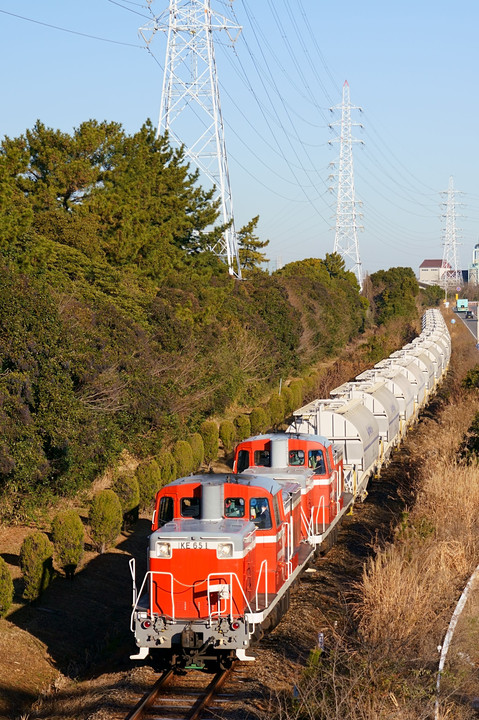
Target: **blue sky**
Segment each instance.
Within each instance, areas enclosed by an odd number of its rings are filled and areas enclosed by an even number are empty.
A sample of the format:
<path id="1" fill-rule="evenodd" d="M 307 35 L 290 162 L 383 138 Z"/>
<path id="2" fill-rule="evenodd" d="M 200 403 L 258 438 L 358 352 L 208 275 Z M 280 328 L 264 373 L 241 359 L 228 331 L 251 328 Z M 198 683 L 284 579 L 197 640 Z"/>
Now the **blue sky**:
<path id="1" fill-rule="evenodd" d="M 410 266 L 416 271 L 422 259 L 443 257 L 442 195 L 452 175 L 457 194 L 460 265 L 468 266 L 474 244 L 479 241 L 478 134 L 477 74 L 479 67 L 479 5 L 476 0 L 458 0 L 453 4 L 440 0 L 404 0 L 400 3 L 369 0 L 334 3 L 317 0 L 212 0 L 212 8 L 235 19 L 244 27 L 234 50 L 218 41 L 216 53 L 237 228 L 259 213 L 259 235 L 271 241 L 267 251 L 273 270 L 277 261 L 284 263 L 308 257 L 322 257 L 334 247 L 335 195 L 329 191 L 331 163 L 337 159 L 339 146 L 327 143 L 334 135 L 327 125 L 341 116 L 328 110 L 341 102 L 342 83 L 348 79 L 352 103 L 364 109 L 352 117 L 365 126 L 353 134 L 365 143 L 354 148 L 356 198 L 361 202 L 363 231 L 359 235 L 361 261 L 368 272 L 397 265 Z M 158 118 L 166 38 L 157 32 L 148 53 L 136 31 L 151 17 L 143 0 L 84 0 L 79 4 L 62 0 L 0 0 L 0 19 L 2 74 L 1 135 L 18 136 L 38 120 L 67 132 L 90 118 L 119 121 L 127 132 L 135 132 L 148 117 L 156 124 Z M 168 0 L 155 0 L 151 7 L 157 15 L 167 8 Z M 57 30 L 49 24 L 84 35 Z"/>

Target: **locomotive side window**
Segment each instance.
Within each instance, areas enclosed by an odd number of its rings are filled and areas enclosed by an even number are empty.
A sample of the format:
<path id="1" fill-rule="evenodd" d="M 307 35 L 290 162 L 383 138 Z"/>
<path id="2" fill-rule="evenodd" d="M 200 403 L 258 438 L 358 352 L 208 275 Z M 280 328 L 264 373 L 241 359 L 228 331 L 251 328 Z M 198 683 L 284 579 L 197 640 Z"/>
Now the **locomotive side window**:
<path id="1" fill-rule="evenodd" d="M 254 453 L 254 465 L 259 466 L 270 467 L 270 454 L 269 450 L 256 450 Z"/>
<path id="2" fill-rule="evenodd" d="M 225 516 L 230 518 L 235 517 L 244 517 L 245 513 L 245 500 L 242 498 L 225 498 L 225 508 L 224 512 Z"/>
<path id="3" fill-rule="evenodd" d="M 279 527 L 281 521 L 280 519 L 279 502 L 278 498 L 279 494 L 276 494 L 273 498 L 273 507 L 276 526 Z"/>
<path id="4" fill-rule="evenodd" d="M 238 459 L 237 472 L 240 473 L 249 467 L 249 451 L 247 450 L 240 450 L 239 454 L 238 455 Z"/>
<path id="5" fill-rule="evenodd" d="M 200 499 L 197 497 L 190 497 L 188 498 L 182 498 L 180 505 L 180 512 L 182 517 L 196 518 L 200 518 Z"/>
<path id="6" fill-rule="evenodd" d="M 161 527 L 174 518 L 174 509 L 173 498 L 168 496 L 160 498 L 160 501 L 158 519 L 158 526 Z"/>
<path id="7" fill-rule="evenodd" d="M 250 519 L 255 524 L 258 529 L 271 529 L 272 527 L 270 504 L 267 498 L 261 497 L 263 498 L 251 498 L 250 503 Z"/>
<path id="8" fill-rule="evenodd" d="M 304 465 L 304 457 L 305 459 L 304 451 L 300 449 L 296 449 L 298 450 L 293 450 L 289 451 L 289 466 L 300 466 Z"/>
<path id="9" fill-rule="evenodd" d="M 316 449 L 308 451 L 308 466 L 314 470 L 318 474 L 324 474 L 326 470 L 325 465 L 324 455 L 322 450 Z"/>

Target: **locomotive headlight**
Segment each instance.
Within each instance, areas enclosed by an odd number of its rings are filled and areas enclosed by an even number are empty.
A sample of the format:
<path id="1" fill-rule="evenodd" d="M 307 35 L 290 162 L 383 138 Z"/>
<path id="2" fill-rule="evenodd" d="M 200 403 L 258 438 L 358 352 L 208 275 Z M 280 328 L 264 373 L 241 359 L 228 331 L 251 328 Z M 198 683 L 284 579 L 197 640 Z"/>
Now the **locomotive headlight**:
<path id="1" fill-rule="evenodd" d="M 161 541 L 156 542 L 156 552 L 158 557 L 165 558 L 172 558 L 171 544 L 169 542 Z"/>
<path id="2" fill-rule="evenodd" d="M 217 546 L 217 558 L 231 558 L 233 554 L 233 543 L 219 543 Z"/>

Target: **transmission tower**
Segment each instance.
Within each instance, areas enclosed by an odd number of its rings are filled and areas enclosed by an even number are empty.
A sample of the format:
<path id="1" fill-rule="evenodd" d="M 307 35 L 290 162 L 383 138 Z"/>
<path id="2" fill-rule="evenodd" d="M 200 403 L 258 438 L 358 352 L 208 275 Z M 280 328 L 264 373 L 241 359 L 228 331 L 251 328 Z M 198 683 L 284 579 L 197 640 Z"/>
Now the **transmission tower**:
<path id="1" fill-rule="evenodd" d="M 353 143 L 362 141 L 352 137 L 352 126 L 364 127 L 359 123 L 351 123 L 351 110 L 358 110 L 362 112 L 362 108 L 351 105 L 349 85 L 346 80 L 343 85 L 342 104 L 329 109 L 332 111 L 341 109 L 341 120 L 330 124 L 330 128 L 340 125 L 340 135 L 328 142 L 340 142 L 339 167 L 338 165 L 336 225 L 335 239 L 333 252 L 339 253 L 348 265 L 348 260 L 352 262 L 352 267 L 347 268 L 354 272 L 361 288 L 363 280 L 362 266 L 359 253 L 358 230 L 363 228 L 357 224 L 357 218 L 353 166 L 353 154 L 352 149 Z"/>
<path id="2" fill-rule="evenodd" d="M 230 22 L 227 18 L 212 11 L 211 0 L 170 0 L 168 9 L 139 30 L 148 47 L 157 30 L 167 32 L 167 44 L 158 128 L 157 135 L 167 132 L 172 146 L 184 147 L 185 155 L 216 188 L 216 197 L 219 201 L 221 223 L 228 226 L 220 240 L 209 249 L 226 261 L 230 275 L 241 278 L 237 237 L 235 233 L 232 197 L 229 174 L 213 39 L 213 31 L 224 31 L 233 45 L 242 28 Z M 147 0 L 149 7 L 154 0 Z"/>
<path id="3" fill-rule="evenodd" d="M 440 194 L 448 196 L 443 205 L 446 209 L 446 213 L 441 216 L 446 220 L 443 232 L 443 243 L 444 247 L 442 265 L 443 272 L 441 280 L 447 298 L 447 293 L 450 286 L 458 286 L 463 284 L 462 277 L 462 273 L 458 266 L 458 256 L 457 252 L 458 238 L 456 223 L 456 208 L 457 204 L 455 198 L 456 191 L 454 189 L 453 177 L 451 176 L 449 180 L 448 190 Z"/>

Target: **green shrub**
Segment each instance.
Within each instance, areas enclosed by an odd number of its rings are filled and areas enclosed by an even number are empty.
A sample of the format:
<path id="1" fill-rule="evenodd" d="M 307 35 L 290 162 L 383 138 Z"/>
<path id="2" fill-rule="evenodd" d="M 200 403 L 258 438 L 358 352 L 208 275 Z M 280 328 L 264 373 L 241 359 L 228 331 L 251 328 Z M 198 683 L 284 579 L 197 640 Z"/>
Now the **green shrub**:
<path id="1" fill-rule="evenodd" d="M 200 427 L 200 433 L 202 437 L 204 446 L 204 460 L 209 464 L 218 457 L 218 447 L 219 433 L 217 424 L 213 421 L 204 421 Z"/>
<path id="2" fill-rule="evenodd" d="M 283 422 L 285 415 L 284 404 L 282 399 L 279 395 L 275 394 L 270 398 L 269 403 L 268 403 L 271 415 L 271 422 L 274 427 L 276 427 Z"/>
<path id="3" fill-rule="evenodd" d="M 153 459 L 142 463 L 136 468 L 135 475 L 137 479 L 139 488 L 139 504 L 140 510 L 148 510 L 153 506 L 156 495 L 161 485 L 161 474 L 157 461 Z"/>
<path id="4" fill-rule="evenodd" d="M 235 418 L 234 423 L 236 427 L 237 431 L 237 436 L 239 440 L 243 440 L 247 438 L 251 435 L 251 426 L 249 417 L 245 415 L 240 415 Z"/>
<path id="5" fill-rule="evenodd" d="M 112 487 L 112 489 L 119 498 L 123 515 L 123 528 L 126 529 L 130 527 L 138 520 L 140 496 L 138 480 L 135 475 L 122 474 L 117 479 Z"/>
<path id="6" fill-rule="evenodd" d="M 123 518 L 122 507 L 119 498 L 113 490 L 103 490 L 96 494 L 91 503 L 89 516 L 90 534 L 95 548 L 101 553 L 114 543 L 121 530 Z"/>
<path id="7" fill-rule="evenodd" d="M 6 561 L 0 557 L 0 617 L 4 617 L 8 611 L 12 603 L 14 590 L 13 581 Z"/>
<path id="8" fill-rule="evenodd" d="M 203 439 L 200 433 L 194 433 L 187 439 L 192 449 L 193 457 L 193 469 L 195 470 L 199 468 L 203 463 L 204 459 L 204 448 Z"/>
<path id="9" fill-rule="evenodd" d="M 174 481 L 177 477 L 177 468 L 175 459 L 170 451 L 163 450 L 159 453 L 157 462 L 160 470 L 162 485 L 168 484 L 170 482 Z"/>
<path id="10" fill-rule="evenodd" d="M 25 538 L 22 544 L 20 552 L 20 566 L 23 574 L 25 586 L 23 595 L 26 600 L 33 600 L 37 599 L 49 584 L 53 576 L 53 547 L 46 534 L 40 531 L 36 531 Z"/>
<path id="11" fill-rule="evenodd" d="M 267 426 L 266 421 L 266 413 L 262 407 L 256 407 L 251 411 L 250 415 L 250 419 L 251 433 L 255 435 L 261 434 L 265 432 Z"/>
<path id="12" fill-rule="evenodd" d="M 52 536 L 54 545 L 55 559 L 57 563 L 65 572 L 66 576 L 72 578 L 83 554 L 84 548 L 84 529 L 83 524 L 78 514 L 74 509 L 59 512 L 52 521 Z"/>
<path id="13" fill-rule="evenodd" d="M 305 388 L 305 382 L 300 378 L 292 380 L 289 387 L 290 387 L 293 397 L 293 405 L 292 409 L 295 410 L 299 409 L 303 404 L 303 400 Z"/>
<path id="14" fill-rule="evenodd" d="M 186 440 L 179 440 L 175 443 L 174 450 L 174 456 L 177 468 L 177 476 L 182 477 L 189 475 L 193 470 L 193 455 L 191 446 Z"/>
<path id="15" fill-rule="evenodd" d="M 293 392 L 289 386 L 283 386 L 280 397 L 282 398 L 284 407 L 285 414 L 289 414 L 295 409 L 293 399 Z"/>
<path id="16" fill-rule="evenodd" d="M 220 424 L 219 431 L 219 436 L 222 442 L 224 449 L 227 454 L 232 451 L 235 443 L 236 437 L 236 429 L 233 423 L 229 420 L 225 420 Z"/>
<path id="17" fill-rule="evenodd" d="M 263 411 L 264 409 L 265 417 L 265 431 L 266 431 L 271 428 L 272 424 L 271 419 L 271 414 L 269 406 L 269 404 L 267 404 L 262 406 Z"/>

